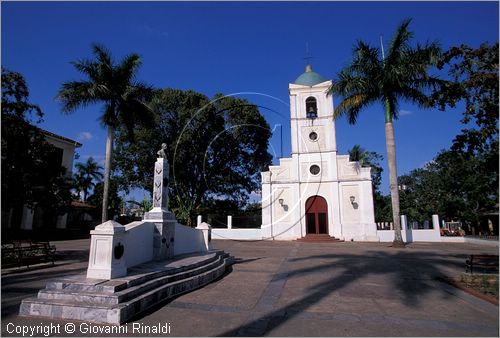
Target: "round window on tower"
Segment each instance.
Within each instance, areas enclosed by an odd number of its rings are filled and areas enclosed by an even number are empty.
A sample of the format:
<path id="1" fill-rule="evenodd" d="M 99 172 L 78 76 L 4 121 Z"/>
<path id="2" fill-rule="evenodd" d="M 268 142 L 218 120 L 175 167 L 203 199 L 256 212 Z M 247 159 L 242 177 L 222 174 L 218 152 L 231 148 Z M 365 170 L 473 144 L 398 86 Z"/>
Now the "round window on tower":
<path id="1" fill-rule="evenodd" d="M 313 133 L 312 131 L 309 135 L 310 140 L 312 141 L 316 141 L 318 139 L 318 135 L 317 133 L 313 131 Z"/>
<path id="2" fill-rule="evenodd" d="M 310 173 L 313 175 L 318 175 L 320 172 L 320 167 L 317 165 L 312 165 L 310 168 Z"/>

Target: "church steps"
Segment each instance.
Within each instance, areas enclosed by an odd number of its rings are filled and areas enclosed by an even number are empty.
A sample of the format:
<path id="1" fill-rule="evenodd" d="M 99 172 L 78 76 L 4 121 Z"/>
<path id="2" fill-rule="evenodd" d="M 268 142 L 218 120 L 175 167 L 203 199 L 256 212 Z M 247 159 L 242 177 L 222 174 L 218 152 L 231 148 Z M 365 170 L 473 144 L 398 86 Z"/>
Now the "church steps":
<path id="1" fill-rule="evenodd" d="M 307 235 L 304 237 L 297 239 L 297 241 L 304 242 L 310 242 L 314 243 L 319 242 L 335 242 L 340 243 L 338 242 L 343 242 L 345 241 L 326 234 L 322 234 L 320 235 Z"/>
<path id="2" fill-rule="evenodd" d="M 46 289 L 39 291 L 39 298 L 29 298 L 22 301 L 20 309 L 20 315 L 25 315 L 88 321 L 99 323 L 120 324 L 141 312 L 158 303 L 201 287 L 213 281 L 223 275 L 228 267 L 232 264 L 233 258 L 223 252 L 219 251 L 210 259 L 194 263 L 190 266 L 184 267 L 180 273 L 177 269 L 170 269 L 179 273 L 165 276 L 154 271 L 146 274 L 150 277 L 145 284 L 134 285 L 112 293 L 108 292 L 113 284 L 123 285 L 123 281 L 116 280 L 102 281 L 102 285 L 108 283 L 109 288 L 100 288 L 101 292 L 97 291 L 89 291 L 89 287 L 84 291 L 75 291 L 85 283 L 74 283 L 79 285 L 71 287 L 71 284 L 65 283 L 68 290 Z M 90 281 L 98 283 L 98 279 Z M 51 287 L 58 286 L 51 283 Z M 119 290 L 124 286 L 118 286 Z"/>

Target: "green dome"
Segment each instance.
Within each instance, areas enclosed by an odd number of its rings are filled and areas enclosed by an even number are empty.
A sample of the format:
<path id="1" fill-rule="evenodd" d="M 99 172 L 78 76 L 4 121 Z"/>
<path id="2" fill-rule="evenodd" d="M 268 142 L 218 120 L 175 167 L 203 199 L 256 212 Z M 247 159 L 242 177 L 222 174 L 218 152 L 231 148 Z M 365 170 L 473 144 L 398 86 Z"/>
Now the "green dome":
<path id="1" fill-rule="evenodd" d="M 327 81 L 322 76 L 317 73 L 312 71 L 311 65 L 307 65 L 306 67 L 306 71 L 297 78 L 294 83 L 300 85 L 309 86 L 313 86 L 315 85 Z"/>

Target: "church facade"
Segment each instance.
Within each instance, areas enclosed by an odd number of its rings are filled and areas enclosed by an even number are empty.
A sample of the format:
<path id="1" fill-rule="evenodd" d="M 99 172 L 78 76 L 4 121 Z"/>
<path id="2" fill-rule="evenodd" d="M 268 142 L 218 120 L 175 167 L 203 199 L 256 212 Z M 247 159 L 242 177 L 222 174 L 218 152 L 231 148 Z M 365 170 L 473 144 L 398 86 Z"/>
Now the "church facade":
<path id="1" fill-rule="evenodd" d="M 370 168 L 360 166 L 359 162 L 349 162 L 349 155 L 339 155 L 337 151 L 335 121 L 333 117 L 334 108 L 332 98 L 326 94 L 332 84 L 332 80 L 325 80 L 308 65 L 305 72 L 289 85 L 291 134 L 291 145 L 292 153 L 290 158 L 281 158 L 278 165 L 270 166 L 268 171 L 261 173 L 262 183 L 262 224 L 261 231 L 262 239 L 291 240 L 303 238 L 335 238 L 344 240 L 367 241 L 379 241 L 374 216 L 373 195 Z"/>

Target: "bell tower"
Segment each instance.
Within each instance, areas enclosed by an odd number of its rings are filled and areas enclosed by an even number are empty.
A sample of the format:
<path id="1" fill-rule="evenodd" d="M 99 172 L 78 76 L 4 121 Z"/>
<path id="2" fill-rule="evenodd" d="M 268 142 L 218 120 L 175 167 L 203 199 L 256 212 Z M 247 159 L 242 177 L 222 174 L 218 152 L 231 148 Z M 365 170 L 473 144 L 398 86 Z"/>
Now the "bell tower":
<path id="1" fill-rule="evenodd" d="M 324 152 L 337 152 L 335 129 L 335 122 L 333 118 L 333 102 L 331 96 L 326 95 L 328 90 L 332 84 L 332 80 L 326 80 L 316 72 L 313 72 L 311 66 L 308 64 L 304 73 L 299 76 L 295 81 L 289 85 L 289 89 L 291 112 L 291 128 L 292 154 L 302 154 Z"/>
<path id="2" fill-rule="evenodd" d="M 336 179 L 335 161 L 337 152 L 335 126 L 335 122 L 333 118 L 333 104 L 332 97 L 326 94 L 333 81 L 327 80 L 313 70 L 309 63 L 304 72 L 293 83 L 289 84 L 289 92 L 290 98 L 292 157 L 297 157 L 300 164 L 300 181 L 312 179 Z"/>

